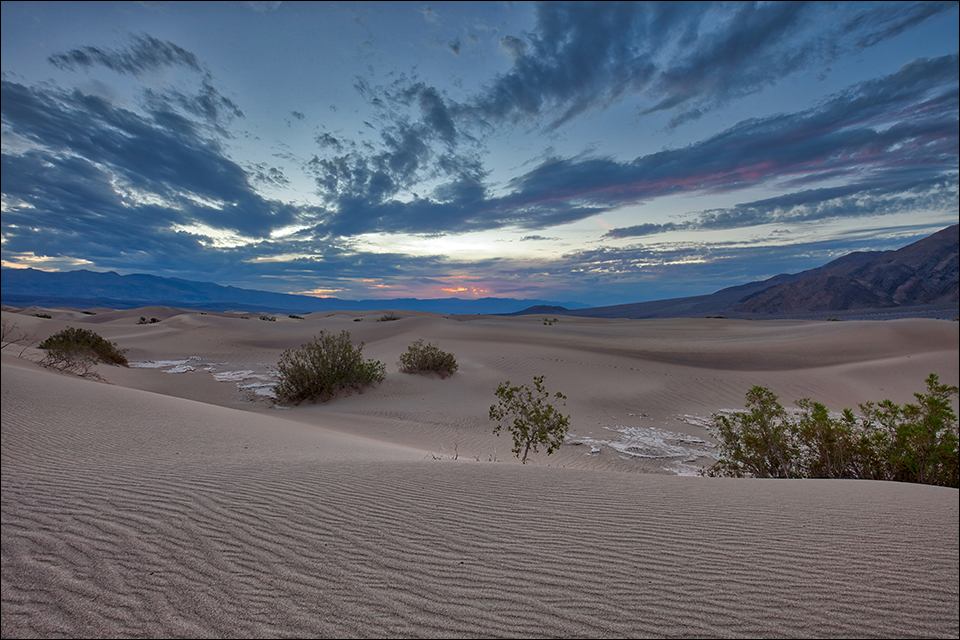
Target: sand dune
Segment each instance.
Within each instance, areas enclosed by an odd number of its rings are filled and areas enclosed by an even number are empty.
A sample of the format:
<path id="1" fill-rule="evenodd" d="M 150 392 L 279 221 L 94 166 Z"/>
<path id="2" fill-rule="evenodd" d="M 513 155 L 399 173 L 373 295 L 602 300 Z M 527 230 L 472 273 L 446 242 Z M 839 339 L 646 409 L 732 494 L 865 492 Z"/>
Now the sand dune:
<path id="1" fill-rule="evenodd" d="M 51 319 L 5 310 L 2 317 L 44 337 L 66 326 L 87 326 L 127 349 L 132 368 L 102 367 L 108 385 L 51 373 L 5 349 L 2 358 L 2 628 L 3 637 L 94 636 L 297 636 L 361 637 L 915 636 L 958 637 L 960 616 L 957 490 L 932 487 L 858 481 L 768 481 L 682 477 L 711 462 L 709 433 L 701 426 L 714 410 L 740 408 L 748 386 L 764 383 L 788 402 L 808 395 L 836 410 L 870 400 L 909 401 L 931 371 L 957 385 L 960 347 L 956 323 L 928 320 L 881 322 L 614 321 L 565 318 L 547 327 L 539 318 L 447 317 L 399 312 L 397 322 L 376 322 L 380 314 L 343 313 L 261 321 L 256 313 L 205 314 L 151 307 L 132 311 L 43 310 Z M 278 356 L 323 330 L 348 330 L 369 356 L 387 362 L 388 379 L 366 392 L 323 404 L 279 409 L 264 400 Z M 557 454 L 521 467 L 485 416 L 498 382 L 527 382 L 539 374 L 568 397 L 572 436 Z M 418 337 L 456 354 L 461 369 L 449 379 L 398 374 L 396 358 Z M 138 326 L 140 315 L 162 321 Z"/>

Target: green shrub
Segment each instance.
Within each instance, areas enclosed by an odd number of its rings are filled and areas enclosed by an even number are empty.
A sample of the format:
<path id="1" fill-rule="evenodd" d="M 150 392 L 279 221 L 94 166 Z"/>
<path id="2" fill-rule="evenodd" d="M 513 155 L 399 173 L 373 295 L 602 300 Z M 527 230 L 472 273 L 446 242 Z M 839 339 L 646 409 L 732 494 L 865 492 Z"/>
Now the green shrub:
<path id="1" fill-rule="evenodd" d="M 304 401 L 325 402 L 341 392 L 360 391 L 366 386 L 386 379 L 385 365 L 378 361 L 362 359 L 363 343 L 355 347 L 351 344 L 349 332 L 343 330 L 338 337 L 324 330 L 313 341 L 303 344 L 298 350 L 287 350 L 282 353 L 277 367 L 279 381 L 274 390 L 278 401 L 299 404 Z"/>
<path id="2" fill-rule="evenodd" d="M 714 428 L 721 457 L 706 473 L 713 476 L 760 477 L 855 478 L 911 482 L 956 487 L 960 486 L 957 418 L 949 399 L 958 393 L 958 387 L 940 384 L 938 376 L 931 374 L 926 380 L 927 394 L 915 393 L 917 404 L 898 405 L 889 400 L 859 405 L 861 413 L 859 418 L 848 408 L 837 418 L 831 417 L 825 406 L 807 399 L 798 400 L 799 414 L 792 417 L 778 402 L 777 396 L 764 387 L 753 387 L 747 394 L 747 412 L 737 412 L 729 416 L 714 415 Z"/>
<path id="3" fill-rule="evenodd" d="M 402 319 L 398 315 L 392 312 L 388 312 L 379 318 L 376 322 L 385 322 L 396 321 Z"/>
<path id="4" fill-rule="evenodd" d="M 401 354 L 398 364 L 401 373 L 429 373 L 433 372 L 439 374 L 441 378 L 446 378 L 457 371 L 458 365 L 453 354 L 441 350 L 432 344 L 424 344 L 423 339 L 419 339 L 409 346 L 407 352 Z"/>
<path id="5" fill-rule="evenodd" d="M 290 314 L 288 317 L 292 319 L 304 319 L 304 317 L 296 314 Z"/>
<path id="6" fill-rule="evenodd" d="M 509 381 L 499 385 L 495 392 L 500 403 L 490 406 L 489 419 L 499 421 L 493 432 L 498 436 L 504 425 L 513 437 L 514 445 L 512 450 L 524 465 L 530 451 L 537 452 L 540 445 L 546 445 L 546 452 L 549 456 L 562 444 L 569 430 L 569 416 L 564 416 L 551 402 L 566 400 L 566 396 L 558 392 L 551 398 L 543 385 L 544 376 L 534 377 L 535 390 L 531 390 L 528 386 L 511 386 Z"/>
<path id="7" fill-rule="evenodd" d="M 276 316 L 262 315 L 258 317 L 260 318 L 259 319 L 263 321 L 268 321 L 275 322 L 276 320 Z"/>
<path id="8" fill-rule="evenodd" d="M 38 345 L 40 349 L 46 350 L 47 354 L 41 362 L 43 366 L 53 368 L 63 372 L 75 373 L 84 377 L 100 377 L 92 372 L 92 367 L 99 362 L 125 367 L 129 366 L 124 350 L 119 349 L 116 344 L 108 341 L 91 330 L 68 327 L 49 337 Z"/>

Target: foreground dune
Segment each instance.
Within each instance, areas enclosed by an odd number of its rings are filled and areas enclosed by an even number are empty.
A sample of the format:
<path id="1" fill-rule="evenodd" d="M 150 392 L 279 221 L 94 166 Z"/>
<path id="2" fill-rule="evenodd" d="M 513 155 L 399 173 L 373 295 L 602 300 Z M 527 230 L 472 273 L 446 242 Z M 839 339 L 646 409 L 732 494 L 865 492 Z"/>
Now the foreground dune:
<path id="1" fill-rule="evenodd" d="M 5 311 L 4 317 L 44 337 L 65 326 L 86 326 L 130 349 L 131 369 L 102 368 L 109 385 L 54 374 L 5 349 L 2 361 L 2 636 L 8 637 L 91 636 L 433 636 L 850 636 L 958 636 L 958 492 L 953 489 L 879 482 L 734 480 L 682 476 L 711 461 L 709 434 L 699 425 L 715 410 L 740 408 L 747 387 L 764 383 L 788 401 L 809 395 L 836 410 L 870 400 L 909 401 L 931 371 L 950 384 L 958 384 L 957 324 L 923 319 L 880 323 L 757 323 L 711 320 L 604 322 L 566 318 L 547 326 L 538 318 L 454 318 L 407 314 L 395 323 L 347 314 L 274 321 L 155 308 L 130 312 L 50 310 L 51 320 Z M 258 395 L 282 349 L 297 347 L 322 329 L 349 330 L 368 356 L 388 363 L 388 380 L 369 391 L 321 405 L 277 409 Z M 499 381 L 527 382 L 538 374 L 567 395 L 573 436 L 558 453 L 521 467 L 485 416 Z M 448 380 L 396 373 L 397 355 L 419 337 L 457 354 L 461 370 Z M 140 315 L 161 320 L 153 325 L 136 325 Z"/>

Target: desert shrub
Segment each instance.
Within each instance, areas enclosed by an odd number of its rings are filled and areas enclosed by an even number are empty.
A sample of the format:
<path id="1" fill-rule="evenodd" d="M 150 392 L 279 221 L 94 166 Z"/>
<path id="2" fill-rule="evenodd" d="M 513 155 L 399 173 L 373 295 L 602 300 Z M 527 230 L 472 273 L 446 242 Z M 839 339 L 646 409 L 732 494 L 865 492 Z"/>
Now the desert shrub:
<path id="1" fill-rule="evenodd" d="M 402 319 L 398 315 L 392 312 L 388 312 L 379 318 L 376 322 L 385 322 L 396 321 Z"/>
<path id="2" fill-rule="evenodd" d="M 527 385 L 511 386 L 509 381 L 499 385 L 495 392 L 499 403 L 490 407 L 489 418 L 498 422 L 493 432 L 499 436 L 501 430 L 504 426 L 512 435 L 514 443 L 513 451 L 524 465 L 530 451 L 537 452 L 540 445 L 546 445 L 546 454 L 551 455 L 563 442 L 569 430 L 569 416 L 564 416 L 552 402 L 560 401 L 564 407 L 566 396 L 558 392 L 551 397 L 543 385 L 544 376 L 534 377 L 534 390 L 530 389 Z"/>
<path id="3" fill-rule="evenodd" d="M 457 371 L 458 365 L 453 354 L 441 350 L 433 344 L 424 344 L 423 339 L 419 339 L 407 348 L 409 349 L 401 355 L 398 364 L 401 373 L 429 373 L 433 372 L 439 374 L 441 378 L 446 378 Z"/>
<path id="4" fill-rule="evenodd" d="M 938 376 L 931 374 L 926 380 L 927 393 L 915 393 L 917 404 L 898 405 L 889 400 L 859 405 L 859 419 L 851 409 L 845 409 L 839 418 L 832 417 L 824 405 L 806 399 L 798 400 L 799 414 L 791 415 L 780 405 L 777 396 L 764 387 L 753 387 L 747 394 L 747 412 L 736 412 L 729 416 L 715 415 L 713 424 L 720 454 L 718 462 L 705 472 L 711 476 L 795 477 L 820 478 L 855 478 L 911 482 L 955 487 L 959 486 L 958 433 L 957 416 L 950 403 L 950 398 L 958 393 L 958 387 L 940 384 Z"/>
<path id="5" fill-rule="evenodd" d="M 268 321 L 275 322 L 276 320 L 276 316 L 262 315 L 258 317 L 260 318 L 259 319 L 263 321 Z"/>
<path id="6" fill-rule="evenodd" d="M 33 315 L 36 317 L 44 319 L 50 319 L 53 317 L 49 314 L 45 313 L 34 313 Z"/>
<path id="7" fill-rule="evenodd" d="M 102 362 L 112 365 L 128 367 L 128 362 L 124 350 L 119 349 L 116 344 L 108 341 L 96 333 L 86 329 L 67 327 L 46 339 L 38 345 L 40 349 L 46 350 L 47 354 L 41 362 L 42 366 L 53 368 L 63 372 L 74 373 L 86 377 L 99 377 L 91 371 L 94 364 Z"/>
<path id="8" fill-rule="evenodd" d="M 305 401 L 318 402 L 327 401 L 339 393 L 360 390 L 375 382 L 382 382 L 386 377 L 385 366 L 382 362 L 362 359 L 363 342 L 356 346 L 352 345 L 349 332 L 343 330 L 338 337 L 324 330 L 313 341 L 303 344 L 298 350 L 287 350 L 282 353 L 277 368 L 279 381 L 274 390 L 278 401 L 298 404 Z"/>
<path id="9" fill-rule="evenodd" d="M 304 317 L 296 314 L 289 314 L 289 316 L 288 317 L 292 319 L 304 319 Z"/>

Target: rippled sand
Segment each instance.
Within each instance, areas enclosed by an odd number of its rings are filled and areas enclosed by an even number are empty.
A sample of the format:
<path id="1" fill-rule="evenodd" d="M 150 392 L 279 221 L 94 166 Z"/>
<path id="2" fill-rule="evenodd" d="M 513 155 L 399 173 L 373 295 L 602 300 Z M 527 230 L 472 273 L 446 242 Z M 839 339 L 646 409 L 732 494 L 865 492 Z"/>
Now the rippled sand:
<path id="1" fill-rule="evenodd" d="M 5 311 L 3 317 L 46 336 L 65 326 L 85 326 L 118 343 L 140 367 L 99 369 L 110 385 L 58 375 L 2 351 L 2 633 L 3 637 L 90 636 L 469 636 L 763 636 L 958 636 L 958 501 L 956 489 L 857 481 L 767 481 L 683 477 L 711 461 L 710 435 L 703 427 L 714 410 L 741 408 L 747 387 L 765 383 L 787 402 L 809 395 L 836 410 L 870 400 L 909 401 L 931 371 L 952 385 L 958 382 L 957 323 L 929 320 L 882 322 L 601 321 L 562 318 L 551 326 L 536 318 L 453 317 L 403 313 L 396 323 L 348 313 L 264 322 L 255 315 L 210 314 L 157 308 L 127 312 L 50 310 L 51 320 Z M 372 389 L 322 405 L 276 408 L 267 400 L 272 370 L 282 350 L 298 346 L 321 330 L 349 330 L 368 356 L 388 363 L 388 380 Z M 572 436 L 557 454 L 520 466 L 485 415 L 498 382 L 528 383 L 542 373 L 548 389 L 567 394 Z M 396 358 L 419 337 L 457 355 L 461 370 L 446 380 L 397 373 Z M 140 315 L 162 319 L 155 325 L 135 325 Z"/>

